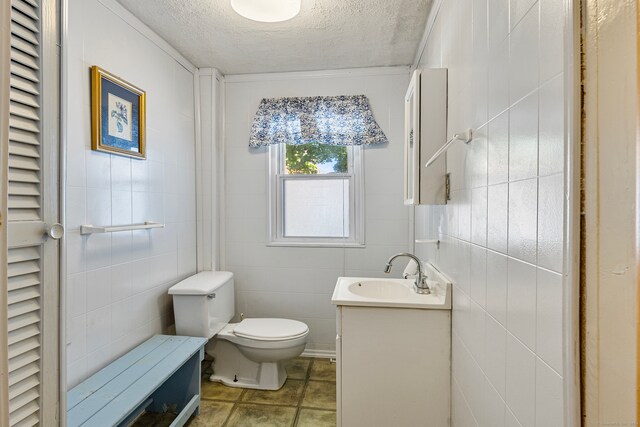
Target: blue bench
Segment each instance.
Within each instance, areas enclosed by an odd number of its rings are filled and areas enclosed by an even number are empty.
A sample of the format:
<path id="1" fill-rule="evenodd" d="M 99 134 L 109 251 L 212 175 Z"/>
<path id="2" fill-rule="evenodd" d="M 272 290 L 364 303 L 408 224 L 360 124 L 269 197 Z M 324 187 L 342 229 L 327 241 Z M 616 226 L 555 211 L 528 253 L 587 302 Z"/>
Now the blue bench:
<path id="1" fill-rule="evenodd" d="M 143 412 L 174 412 L 178 414 L 170 427 L 182 427 L 192 414 L 199 414 L 200 400 L 200 373 L 206 339 L 200 338 L 176 336 L 156 335 L 121 357 L 69 391 L 67 398 L 67 426 L 72 427 L 80 426 L 93 427 L 127 426 Z"/>

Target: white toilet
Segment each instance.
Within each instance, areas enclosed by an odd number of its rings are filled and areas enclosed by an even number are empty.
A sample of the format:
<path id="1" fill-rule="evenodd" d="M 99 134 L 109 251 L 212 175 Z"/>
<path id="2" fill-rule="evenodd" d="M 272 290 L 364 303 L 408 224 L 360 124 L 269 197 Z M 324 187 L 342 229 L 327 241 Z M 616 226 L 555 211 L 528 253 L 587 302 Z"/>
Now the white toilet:
<path id="1" fill-rule="evenodd" d="M 180 335 L 214 338 L 207 344 L 206 352 L 214 358 L 213 369 L 214 373 L 209 379 L 234 387 L 274 390 L 281 388 L 287 377 L 284 362 L 300 355 L 304 350 L 309 330 L 305 323 L 289 319 L 263 318 L 245 319 L 238 323 L 228 323 L 234 315 L 234 287 L 233 272 L 201 272 L 182 281 L 170 288 L 169 292 L 173 297 L 176 331 Z"/>

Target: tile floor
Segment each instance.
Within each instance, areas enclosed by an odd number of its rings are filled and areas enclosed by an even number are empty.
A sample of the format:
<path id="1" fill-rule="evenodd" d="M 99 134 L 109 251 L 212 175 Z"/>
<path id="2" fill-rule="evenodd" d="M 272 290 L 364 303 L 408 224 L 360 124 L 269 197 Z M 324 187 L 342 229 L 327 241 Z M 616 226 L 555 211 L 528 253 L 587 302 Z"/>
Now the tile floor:
<path id="1" fill-rule="evenodd" d="M 336 403 L 335 364 L 326 359 L 296 358 L 287 364 L 288 379 L 280 390 L 274 391 L 256 390 L 228 387 L 218 383 L 213 383 L 208 380 L 207 369 L 203 369 L 201 412 L 198 417 L 194 417 L 187 423 L 189 427 L 317 427 L 336 426 Z M 169 417 L 153 417 L 145 415 L 135 423 L 135 427 L 160 427 L 170 424 Z"/>

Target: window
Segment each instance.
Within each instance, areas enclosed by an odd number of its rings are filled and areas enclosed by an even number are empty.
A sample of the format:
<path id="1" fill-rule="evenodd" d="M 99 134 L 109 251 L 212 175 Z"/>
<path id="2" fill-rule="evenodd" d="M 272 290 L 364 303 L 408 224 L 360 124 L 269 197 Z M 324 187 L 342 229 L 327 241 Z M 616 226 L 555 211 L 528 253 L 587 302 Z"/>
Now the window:
<path id="1" fill-rule="evenodd" d="M 275 245 L 314 246 L 360 246 L 364 245 L 362 158 L 362 148 L 358 146 L 341 146 L 313 143 L 291 145 L 282 143 L 270 145 L 270 244 Z"/>

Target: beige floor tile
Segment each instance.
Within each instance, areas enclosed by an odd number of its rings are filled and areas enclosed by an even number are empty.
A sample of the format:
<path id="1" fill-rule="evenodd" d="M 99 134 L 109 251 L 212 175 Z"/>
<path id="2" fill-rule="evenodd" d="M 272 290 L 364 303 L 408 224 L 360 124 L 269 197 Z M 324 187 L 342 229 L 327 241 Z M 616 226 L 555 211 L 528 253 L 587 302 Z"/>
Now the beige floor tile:
<path id="1" fill-rule="evenodd" d="M 242 399 L 243 402 L 251 403 L 266 404 L 292 406 L 297 406 L 303 393 L 305 381 L 299 380 L 287 379 L 287 380 L 281 389 L 275 391 L 263 390 L 247 390 Z"/>
<path id="2" fill-rule="evenodd" d="M 237 401 L 240 397 L 244 389 L 241 388 L 229 387 L 217 382 L 212 382 L 207 379 L 203 379 L 201 385 L 201 395 L 203 399 L 217 400 L 232 401 Z"/>
<path id="3" fill-rule="evenodd" d="M 306 380 L 309 367 L 311 363 L 311 359 L 301 358 L 296 358 L 286 362 L 285 366 L 288 378 L 293 379 Z"/>
<path id="4" fill-rule="evenodd" d="M 310 376 L 310 380 L 317 380 L 336 381 L 336 363 L 331 363 L 329 359 L 314 359 L 312 365 Z"/>
<path id="5" fill-rule="evenodd" d="M 336 412 L 323 410 L 309 409 L 301 408 L 296 426 L 297 427 L 336 427 Z"/>
<path id="6" fill-rule="evenodd" d="M 191 418 L 187 425 L 189 427 L 221 427 L 228 418 L 235 404 L 231 402 L 219 402 L 202 400 L 200 409 L 201 411 L 199 416 Z"/>
<path id="7" fill-rule="evenodd" d="M 327 381 L 309 381 L 306 388 L 302 404 L 300 405 L 303 407 L 325 409 L 336 410 L 336 383 Z"/>
<path id="8" fill-rule="evenodd" d="M 246 404 L 243 403 L 238 405 L 233 412 L 225 427 L 290 427 L 293 423 L 298 408 L 292 407 Z"/>

